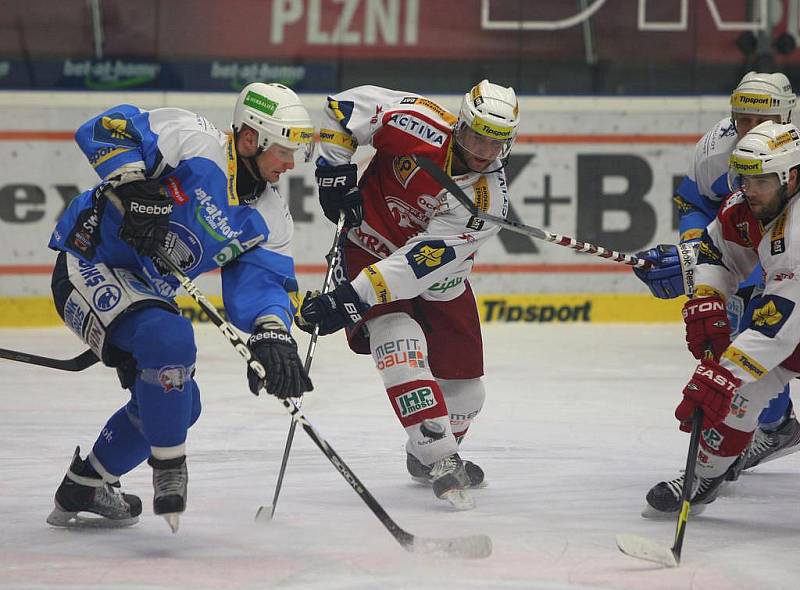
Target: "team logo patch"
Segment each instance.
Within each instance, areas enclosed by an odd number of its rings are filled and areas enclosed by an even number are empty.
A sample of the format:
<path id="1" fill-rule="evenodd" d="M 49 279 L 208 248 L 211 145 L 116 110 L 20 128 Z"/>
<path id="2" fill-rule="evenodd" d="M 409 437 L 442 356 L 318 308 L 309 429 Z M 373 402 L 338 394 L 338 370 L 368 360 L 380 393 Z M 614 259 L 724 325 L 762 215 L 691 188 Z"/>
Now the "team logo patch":
<path id="1" fill-rule="evenodd" d="M 183 391 L 184 384 L 187 380 L 187 371 L 185 367 L 181 366 L 164 366 L 158 372 L 158 380 L 162 387 L 165 393 L 175 390 L 179 391 Z"/>
<path id="2" fill-rule="evenodd" d="M 405 418 L 411 415 L 436 406 L 437 404 L 432 387 L 422 387 L 400 395 L 394 399 L 401 417 Z"/>
<path id="3" fill-rule="evenodd" d="M 715 246 L 706 232 L 705 231 L 698 250 L 697 264 L 705 264 L 722 265 L 722 255 L 716 246 Z"/>
<path id="4" fill-rule="evenodd" d="M 749 399 L 744 397 L 737 392 L 734 395 L 731 402 L 731 408 L 730 413 L 737 418 L 743 418 L 747 411 L 749 404 Z"/>
<path id="5" fill-rule="evenodd" d="M 116 112 L 99 118 L 95 123 L 93 129 L 93 140 L 99 143 L 103 143 L 131 148 L 136 147 L 141 144 L 141 135 L 132 123 L 121 113 Z"/>
<path id="6" fill-rule="evenodd" d="M 418 279 L 423 277 L 455 259 L 455 252 L 452 247 L 446 246 L 445 241 L 437 240 L 416 244 L 405 256 L 415 275 Z"/>
<path id="7" fill-rule="evenodd" d="M 93 303 L 96 309 L 102 312 L 106 312 L 112 310 L 118 304 L 121 299 L 121 291 L 118 286 L 111 284 L 104 284 L 93 293 Z"/>
<path id="8" fill-rule="evenodd" d="M 768 295 L 763 298 L 763 305 L 755 310 L 752 317 L 752 328 L 757 331 L 771 338 L 774 338 L 793 311 L 794 302 L 779 296 L 773 295 Z"/>
<path id="9" fill-rule="evenodd" d="M 410 156 L 399 156 L 393 159 L 393 169 L 395 177 L 404 188 L 407 188 L 412 179 L 419 169 L 416 163 Z"/>

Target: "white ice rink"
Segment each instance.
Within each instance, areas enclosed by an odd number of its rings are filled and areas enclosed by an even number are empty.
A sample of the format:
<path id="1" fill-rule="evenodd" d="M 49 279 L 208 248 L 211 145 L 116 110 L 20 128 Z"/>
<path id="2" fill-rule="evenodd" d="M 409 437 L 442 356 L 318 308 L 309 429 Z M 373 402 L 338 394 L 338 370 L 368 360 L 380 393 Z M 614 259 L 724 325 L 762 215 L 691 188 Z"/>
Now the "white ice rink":
<path id="1" fill-rule="evenodd" d="M 146 507 L 138 526 L 114 531 L 60 530 L 45 525 L 54 492 L 78 443 L 86 452 L 106 418 L 127 399 L 112 370 L 96 367 L 74 374 L 0 360 L 0 588 L 163 589 L 479 589 L 791 589 L 800 580 L 800 453 L 746 473 L 698 518 L 689 520 L 681 567 L 670 571 L 624 556 L 615 548 L 615 533 L 634 532 L 671 545 L 675 522 L 645 520 L 638 515 L 648 488 L 659 480 L 676 476 L 684 463 L 689 437 L 679 431 L 671 413 L 694 364 L 683 344 L 681 324 L 636 326 L 487 325 L 485 329 L 487 404 L 465 441 L 462 455 L 480 464 L 487 472 L 488 487 L 474 491 L 476 510 L 453 513 L 427 489 L 411 482 L 404 467 L 404 437 L 369 358 L 352 356 L 339 335 L 322 339 L 311 369 L 316 388 L 304 404 L 303 411 L 401 527 L 425 537 L 488 533 L 495 548 L 489 559 L 446 561 L 405 553 L 302 430 L 298 430 L 275 519 L 264 527 L 252 522 L 257 506 L 271 502 L 289 421 L 282 405 L 273 399 L 255 399 L 247 390 L 242 361 L 213 326 L 198 327 L 198 378 L 204 403 L 203 414 L 189 435 L 189 507 L 175 536 L 151 509 L 151 470 L 144 464 L 123 479 L 125 490 L 140 494 Z M 0 330 L 0 346 L 64 358 L 83 350 L 66 328 L 39 330 Z"/>

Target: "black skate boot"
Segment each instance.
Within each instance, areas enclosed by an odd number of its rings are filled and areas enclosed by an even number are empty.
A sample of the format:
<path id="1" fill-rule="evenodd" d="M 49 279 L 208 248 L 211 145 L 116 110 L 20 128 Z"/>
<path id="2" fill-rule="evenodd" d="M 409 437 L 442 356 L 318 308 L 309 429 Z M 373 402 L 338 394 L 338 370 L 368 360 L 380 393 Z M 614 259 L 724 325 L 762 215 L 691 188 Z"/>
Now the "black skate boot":
<path id="1" fill-rule="evenodd" d="M 46 519 L 47 523 L 53 526 L 74 528 L 112 528 L 129 526 L 136 523 L 142 510 L 141 499 L 134 495 L 122 493 L 119 489 L 120 483 L 108 484 L 92 470 L 88 466 L 80 457 L 80 450 L 77 446 L 72 462 L 55 495 L 55 507 Z M 81 512 L 97 514 L 100 518 L 81 516 Z"/>
<path id="2" fill-rule="evenodd" d="M 173 533 L 176 533 L 179 527 L 179 514 L 185 511 L 187 494 L 188 474 L 185 455 L 174 459 L 160 460 L 151 456 L 148 460 L 148 464 L 153 468 L 153 483 L 154 491 L 153 508 L 155 514 L 163 516 L 169 525 Z"/>
<path id="3" fill-rule="evenodd" d="M 800 451 L 800 425 L 791 409 L 790 415 L 778 429 L 772 432 L 767 432 L 757 429 L 744 457 L 743 469 L 747 470 L 755 466 L 795 452 Z"/>
<path id="4" fill-rule="evenodd" d="M 432 467 L 424 464 L 412 454 L 407 453 L 407 469 L 413 480 L 421 484 L 430 485 L 432 481 L 431 471 Z M 463 463 L 468 479 L 467 488 L 475 488 L 484 487 L 488 484 L 485 480 L 483 470 L 476 464 L 466 459 Z"/>
<path id="5" fill-rule="evenodd" d="M 457 453 L 439 460 L 434 463 L 430 470 L 431 482 L 434 493 L 438 498 L 446 500 L 457 510 L 468 510 L 474 508 L 475 504 L 468 491 L 469 479 L 461 459 Z"/>
<path id="6" fill-rule="evenodd" d="M 672 518 L 681 508 L 681 497 L 684 480 L 684 474 L 679 477 L 669 481 L 663 481 L 651 488 L 646 497 L 647 504 L 641 513 L 644 518 Z M 727 473 L 742 459 L 738 458 L 724 475 L 713 478 L 695 477 L 693 484 L 693 493 L 691 497 L 690 516 L 697 516 L 705 510 L 706 506 L 715 500 L 719 493 L 721 485 L 725 482 Z"/>

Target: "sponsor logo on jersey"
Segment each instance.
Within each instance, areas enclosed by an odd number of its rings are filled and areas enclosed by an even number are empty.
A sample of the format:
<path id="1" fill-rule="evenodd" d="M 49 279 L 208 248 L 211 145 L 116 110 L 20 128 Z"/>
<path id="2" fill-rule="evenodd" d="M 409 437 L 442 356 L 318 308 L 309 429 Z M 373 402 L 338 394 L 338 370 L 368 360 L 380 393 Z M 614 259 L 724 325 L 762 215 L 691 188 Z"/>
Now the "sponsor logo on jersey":
<path id="1" fill-rule="evenodd" d="M 329 129 L 320 129 L 320 142 L 331 144 L 341 147 L 351 152 L 355 152 L 358 146 L 358 142 L 352 135 L 342 132 Z"/>
<path id="2" fill-rule="evenodd" d="M 777 255 L 785 252 L 785 229 L 787 214 L 785 210 L 777 220 L 772 230 L 771 235 L 770 249 L 771 255 Z"/>
<path id="3" fill-rule="evenodd" d="M 425 107 L 432 111 L 444 120 L 450 125 L 454 125 L 458 118 L 435 102 L 425 98 L 419 97 L 405 97 L 400 101 L 401 104 L 418 105 Z"/>
<path id="4" fill-rule="evenodd" d="M 87 316 L 90 312 L 90 308 L 84 299 L 74 290 L 67 299 L 65 303 L 63 311 L 65 324 L 77 335 L 82 338 L 83 334 L 83 327 Z"/>
<path id="5" fill-rule="evenodd" d="M 486 212 L 489 210 L 490 202 L 490 193 L 487 180 L 485 176 L 481 176 L 474 185 L 475 201 L 477 208 L 481 211 Z"/>
<path id="6" fill-rule="evenodd" d="M 441 293 L 444 293 L 453 288 L 457 287 L 463 283 L 463 277 L 454 277 L 452 278 L 447 278 L 435 283 L 429 287 L 429 290 Z"/>
<path id="7" fill-rule="evenodd" d="M 386 204 L 391 213 L 396 224 L 401 228 L 409 228 L 421 231 L 427 227 L 438 203 L 435 198 L 426 195 L 422 195 L 417 199 L 417 203 L 423 206 L 418 208 L 398 197 L 388 194 L 385 198 Z"/>
<path id="8" fill-rule="evenodd" d="M 794 302 L 776 295 L 766 295 L 762 300 L 765 304 L 754 310 L 752 318 L 752 328 L 761 333 L 771 338 L 775 336 L 791 314 L 794 307 Z"/>
<path id="9" fill-rule="evenodd" d="M 795 273 L 790 271 L 785 272 L 778 272 L 772 277 L 776 282 L 780 282 L 786 280 L 794 280 L 796 277 Z"/>
<path id="10" fill-rule="evenodd" d="M 165 366 L 158 370 L 158 380 L 165 393 L 175 390 L 182 391 L 185 383 L 188 379 L 187 370 L 185 366 Z"/>
<path id="11" fill-rule="evenodd" d="M 278 107 L 278 103 L 253 91 L 248 91 L 248 92 L 243 101 L 244 105 L 247 106 L 271 116 L 273 115 Z"/>
<path id="12" fill-rule="evenodd" d="M 418 279 L 425 276 L 455 259 L 455 251 L 440 240 L 436 240 L 417 243 L 405 256 L 415 275 Z"/>
<path id="13" fill-rule="evenodd" d="M 188 202 L 189 198 L 183 190 L 179 180 L 174 176 L 169 176 L 164 181 L 164 186 L 168 194 L 175 204 L 182 205 Z"/>
<path id="14" fill-rule="evenodd" d="M 764 110 L 779 105 L 779 101 L 767 94 L 736 92 L 731 98 L 731 106 L 734 108 L 747 108 L 757 110 Z"/>
<path id="15" fill-rule="evenodd" d="M 80 275 L 84 282 L 84 286 L 89 287 L 95 287 L 106 281 L 106 279 L 102 272 L 94 265 L 86 262 L 78 258 L 78 270 Z"/>
<path id="16" fill-rule="evenodd" d="M 195 217 L 207 234 L 217 241 L 233 240 L 241 234 L 243 230 L 234 230 L 230 225 L 228 218 L 218 206 L 213 201 L 211 196 L 206 193 L 202 187 L 197 187 L 194 192 L 197 202 L 199 203 L 195 209 Z"/>
<path id="17" fill-rule="evenodd" d="M 744 352 L 733 346 L 729 346 L 722 355 L 722 358 L 728 360 L 742 369 L 752 376 L 757 379 L 762 377 L 767 373 L 767 369 L 754 359 L 744 353 Z"/>
<path id="18" fill-rule="evenodd" d="M 393 250 L 385 242 L 382 237 L 365 223 L 359 227 L 354 229 L 351 234 L 362 248 L 382 259 L 390 255 Z"/>
<path id="19" fill-rule="evenodd" d="M 401 417 L 405 418 L 411 415 L 436 406 L 437 402 L 432 387 L 422 387 L 395 397 L 395 402 Z"/>
<path id="20" fill-rule="evenodd" d="M 259 234 L 252 239 L 242 243 L 237 239 L 232 240 L 216 254 L 215 254 L 213 258 L 216 264 L 221 267 L 224 266 L 248 250 L 264 240 L 263 234 Z"/>
<path id="21" fill-rule="evenodd" d="M 121 299 L 121 290 L 117 285 L 111 284 L 105 284 L 98 288 L 93 295 L 93 303 L 95 308 L 103 313 L 111 310 L 118 304 Z"/>
<path id="22" fill-rule="evenodd" d="M 475 216 L 471 216 L 466 225 L 466 227 L 475 231 L 479 231 L 482 230 L 485 224 L 485 221 Z"/>
<path id="23" fill-rule="evenodd" d="M 385 279 L 379 269 L 374 265 L 369 265 L 362 270 L 369 280 L 377 297 L 377 302 L 380 304 L 387 303 L 392 301 L 392 296 Z"/>
<path id="24" fill-rule="evenodd" d="M 393 170 L 395 177 L 404 188 L 407 188 L 412 179 L 419 170 L 420 169 L 414 160 L 409 156 L 399 156 L 394 158 L 393 163 Z"/>
<path id="25" fill-rule="evenodd" d="M 406 133 L 416 137 L 429 144 L 440 148 L 444 145 L 446 138 L 445 133 L 427 122 L 407 113 L 396 113 L 392 114 L 387 124 L 390 126 L 397 128 Z"/>

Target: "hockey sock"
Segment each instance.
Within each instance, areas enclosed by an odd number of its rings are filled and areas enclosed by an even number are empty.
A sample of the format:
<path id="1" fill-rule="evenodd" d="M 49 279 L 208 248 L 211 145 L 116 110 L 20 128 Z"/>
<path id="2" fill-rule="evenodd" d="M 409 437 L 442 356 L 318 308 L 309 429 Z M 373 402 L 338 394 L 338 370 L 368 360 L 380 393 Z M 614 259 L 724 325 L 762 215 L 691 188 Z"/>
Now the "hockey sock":
<path id="1" fill-rule="evenodd" d="M 789 395 L 789 387 L 787 384 L 783 391 L 776 397 L 771 400 L 769 406 L 763 410 L 758 419 L 761 430 L 768 432 L 772 432 L 780 428 L 791 415 L 791 401 Z"/>
<path id="2" fill-rule="evenodd" d="M 449 418 L 452 431 L 458 442 L 460 444 L 472 422 L 482 408 L 486 395 L 482 379 L 471 379 L 455 380 L 437 379 L 443 393 L 449 413 Z"/>
<path id="3" fill-rule="evenodd" d="M 392 313 L 369 320 L 368 325 L 372 355 L 385 386 L 393 409 L 408 435 L 407 450 L 425 464 L 429 465 L 442 458 L 457 452 L 457 444 L 451 429 L 447 406 L 441 389 L 429 369 L 427 345 L 424 334 L 418 323 L 405 313 Z"/>

